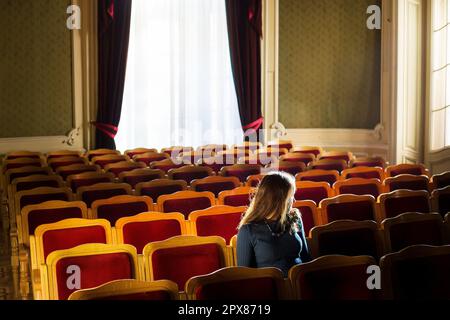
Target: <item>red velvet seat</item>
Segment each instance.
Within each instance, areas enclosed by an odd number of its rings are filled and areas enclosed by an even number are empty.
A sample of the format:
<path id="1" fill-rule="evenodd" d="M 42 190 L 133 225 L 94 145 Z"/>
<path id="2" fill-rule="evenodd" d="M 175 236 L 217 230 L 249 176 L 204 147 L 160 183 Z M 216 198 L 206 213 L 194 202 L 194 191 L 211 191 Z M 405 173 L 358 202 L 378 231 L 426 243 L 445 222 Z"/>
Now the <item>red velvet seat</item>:
<path id="1" fill-rule="evenodd" d="M 77 199 L 85 202 L 89 208 L 91 207 L 93 202 L 97 200 L 106 199 L 121 195 L 131 195 L 132 191 L 130 186 L 128 184 L 118 183 L 101 183 L 90 186 L 78 188 L 77 193 Z"/>
<path id="2" fill-rule="evenodd" d="M 320 218 L 319 216 L 317 207 L 314 201 L 306 200 L 304 201 L 297 201 L 294 203 L 294 207 L 300 210 L 304 230 L 306 237 L 310 237 L 310 230 L 316 226 L 320 225 Z"/>
<path id="3" fill-rule="evenodd" d="M 318 157 L 320 161 L 321 160 L 327 159 L 334 160 L 343 160 L 347 162 L 347 163 L 354 158 L 353 154 L 350 152 L 346 152 L 330 151 L 332 152 L 327 152 L 323 153 Z"/>
<path id="4" fill-rule="evenodd" d="M 61 177 L 53 175 L 49 176 L 50 175 L 34 175 L 29 177 L 19 178 L 15 179 L 12 185 L 13 193 L 21 191 L 29 190 L 41 187 L 45 187 L 58 188 L 63 186 L 63 182 Z"/>
<path id="5" fill-rule="evenodd" d="M 387 299 L 419 301 L 428 300 L 450 300 L 450 246 L 445 246 L 435 247 L 424 245 L 419 245 L 406 248 L 399 252 L 386 255 L 381 260 L 382 287 L 385 293 Z"/>
<path id="6" fill-rule="evenodd" d="M 299 181 L 305 181 L 322 182 L 326 182 L 331 186 L 333 186 L 335 182 L 339 180 L 339 172 L 335 170 L 328 170 L 314 169 L 304 172 L 300 173 L 296 175 L 296 180 Z"/>
<path id="7" fill-rule="evenodd" d="M 20 151 L 14 151 L 16 152 L 11 152 L 7 153 L 4 157 L 4 160 L 13 160 L 22 158 L 35 159 L 41 159 L 42 155 L 40 152 Z"/>
<path id="8" fill-rule="evenodd" d="M 177 169 L 182 167 L 185 166 L 182 162 L 175 162 L 171 159 L 165 159 L 167 160 L 158 161 L 151 163 L 150 168 L 153 169 L 158 169 L 163 171 L 167 173 L 171 170 L 173 169 Z"/>
<path id="9" fill-rule="evenodd" d="M 342 179 L 346 180 L 347 179 L 355 178 L 370 179 L 379 179 L 380 181 L 384 181 L 385 174 L 383 169 L 382 168 L 374 167 L 366 167 L 363 166 L 359 167 L 355 167 L 348 169 L 344 170 L 342 173 Z"/>
<path id="10" fill-rule="evenodd" d="M 67 184 L 75 194 L 79 188 L 91 186 L 100 183 L 110 183 L 114 182 L 114 175 L 111 173 L 87 172 L 84 173 L 73 175 L 67 177 Z"/>
<path id="11" fill-rule="evenodd" d="M 392 252 L 399 251 L 413 245 L 427 245 L 440 246 L 446 244 L 445 227 L 442 218 L 439 214 L 434 214 L 406 213 L 395 217 L 384 220 L 381 226 L 383 231 L 386 245 L 388 252 Z"/>
<path id="12" fill-rule="evenodd" d="M 235 177 L 227 177 L 211 176 L 205 178 L 192 181 L 191 186 L 191 190 L 199 192 L 206 192 L 204 191 L 212 192 L 217 198 L 220 192 L 237 188 L 240 184 L 240 180 Z"/>
<path id="13" fill-rule="evenodd" d="M 16 195 L 16 200 L 17 198 L 15 209 L 20 210 L 16 213 L 19 213 L 22 208 L 26 207 L 25 206 L 37 204 L 52 200 L 71 201 L 72 199 L 72 194 L 70 189 L 66 188 L 57 188 L 42 187 L 34 189 L 18 192 Z"/>
<path id="14" fill-rule="evenodd" d="M 178 192 L 183 191 L 187 189 L 187 183 L 184 181 L 180 181 L 164 179 L 158 179 L 150 182 L 140 183 L 136 184 L 136 195 L 147 196 L 153 199 L 154 202 L 156 202 L 160 196 L 171 194 Z"/>
<path id="15" fill-rule="evenodd" d="M 159 151 L 155 149 L 141 148 L 135 148 L 137 149 L 127 150 L 123 153 L 130 158 L 128 159 L 133 159 L 134 156 L 139 155 L 145 154 L 148 153 L 156 153 Z"/>
<path id="16" fill-rule="evenodd" d="M 165 241 L 148 244 L 144 249 L 144 261 L 147 278 L 152 281 L 164 279 L 173 281 L 177 284 L 179 288 L 185 288 L 186 281 L 195 276 L 208 274 L 228 266 L 228 254 L 227 256 L 225 241 L 219 237 L 202 237 L 182 236 L 172 238 Z"/>
<path id="17" fill-rule="evenodd" d="M 286 299 L 288 294 L 283 283 L 283 275 L 280 270 L 274 268 L 254 269 L 239 267 L 233 267 L 231 268 L 225 268 L 207 275 L 199 276 L 191 278 L 186 285 L 186 289 L 189 299 L 196 300 L 227 301 L 272 301 Z"/>
<path id="18" fill-rule="evenodd" d="M 24 207 L 21 214 L 22 218 L 22 235 L 33 235 L 37 227 L 41 225 L 54 223 L 62 220 L 76 218 L 88 218 L 87 208 L 84 203 L 76 201 L 72 202 L 60 201 L 50 201 L 32 205 Z M 24 243 L 28 243 L 26 236 Z"/>
<path id="19" fill-rule="evenodd" d="M 289 162 L 294 162 L 296 163 L 300 162 L 304 164 L 307 166 L 312 162 L 316 160 L 316 156 L 314 154 L 302 153 L 289 153 L 280 157 L 280 161 Z"/>
<path id="20" fill-rule="evenodd" d="M 60 167 L 56 170 L 56 173 L 61 176 L 63 180 L 67 180 L 68 177 L 72 175 L 76 175 L 88 172 L 95 172 L 100 173 L 100 167 L 96 165 L 84 165 L 77 164 L 73 165 Z"/>
<path id="21" fill-rule="evenodd" d="M 141 213 L 148 212 L 153 210 L 153 203 L 152 199 L 146 196 L 137 196 L 125 195 L 123 196 L 117 196 L 107 199 L 97 200 L 92 203 L 92 214 L 93 218 L 104 219 L 110 222 L 111 225 L 114 225 L 118 219 L 125 217 L 134 216 Z"/>
<path id="22" fill-rule="evenodd" d="M 173 169 L 168 172 L 168 175 L 169 179 L 176 180 L 181 180 L 186 181 L 189 185 L 193 180 L 202 179 L 213 175 L 212 169 L 207 167 L 193 166 L 186 166 L 177 169 Z"/>
<path id="23" fill-rule="evenodd" d="M 299 181 L 297 181 L 296 185 L 297 189 L 295 193 L 295 200 L 299 201 L 308 200 L 314 201 L 318 206 L 322 200 L 332 197 L 334 193 L 328 183 L 324 182 Z"/>
<path id="24" fill-rule="evenodd" d="M 238 230 L 237 228 L 241 220 L 243 214 L 246 210 L 246 207 L 217 206 L 206 209 L 192 212 L 189 216 L 189 221 L 191 221 L 193 225 L 193 230 L 197 236 L 219 236 L 225 239 L 226 243 L 230 243 L 231 238 L 237 234 Z"/>
<path id="25" fill-rule="evenodd" d="M 120 162 L 127 161 L 127 156 L 121 155 L 105 155 L 101 156 L 97 156 L 92 159 L 92 163 L 98 165 L 102 168 L 105 168 L 106 165 Z"/>
<path id="26" fill-rule="evenodd" d="M 25 167 L 42 167 L 42 163 L 40 159 L 30 158 L 16 158 L 18 159 L 8 160 L 4 160 L 2 166 L 2 172 L 4 173 L 9 170 L 12 169 L 17 169 Z"/>
<path id="27" fill-rule="evenodd" d="M 431 184 L 432 184 L 434 189 L 441 189 L 450 186 L 450 171 L 448 171 L 441 174 L 435 175 L 431 178 Z"/>
<path id="28" fill-rule="evenodd" d="M 335 221 L 344 220 L 364 221 L 369 220 L 376 221 L 381 220 L 377 217 L 376 208 L 376 201 L 374 197 L 370 195 L 341 195 L 336 197 L 324 200 L 320 204 L 320 209 L 322 216 L 321 222 L 325 224 Z"/>
<path id="29" fill-rule="evenodd" d="M 65 150 L 61 150 L 59 151 L 55 151 L 49 152 L 46 154 L 47 162 L 52 159 L 55 159 L 69 157 L 82 157 L 81 152 L 79 151 Z"/>
<path id="30" fill-rule="evenodd" d="M 227 166 L 223 167 L 220 172 L 220 175 L 227 177 L 237 177 L 244 184 L 248 177 L 252 175 L 256 175 L 261 173 L 261 166 L 259 165 L 249 165 L 237 164 L 239 165 Z"/>
<path id="31" fill-rule="evenodd" d="M 390 192 L 403 189 L 410 190 L 422 190 L 429 191 L 430 187 L 429 184 L 429 180 L 428 176 L 421 176 L 405 174 L 401 174 L 394 177 L 389 178 L 385 179 L 384 184 L 387 192 Z"/>
<path id="32" fill-rule="evenodd" d="M 395 177 L 399 175 L 406 174 L 414 175 L 418 176 L 423 175 L 429 175 L 429 171 L 426 169 L 424 165 L 417 164 L 400 164 L 398 165 L 390 166 L 386 168 L 386 177 Z"/>
<path id="33" fill-rule="evenodd" d="M 170 157 L 168 154 L 164 153 L 159 153 L 149 152 L 151 153 L 147 153 L 136 155 L 133 158 L 134 161 L 143 163 L 147 166 L 150 166 L 152 163 L 161 161 L 169 159 Z"/>
<path id="34" fill-rule="evenodd" d="M 93 158 L 107 155 L 120 155 L 120 152 L 115 150 L 107 149 L 97 149 L 95 150 L 91 150 L 86 153 L 86 156 L 90 162 Z"/>
<path id="35" fill-rule="evenodd" d="M 313 170 L 335 170 L 339 172 L 341 172 L 349 167 L 346 160 L 332 159 L 323 159 L 321 160 L 315 161 L 309 164 L 309 168 Z"/>
<path id="36" fill-rule="evenodd" d="M 377 223 L 373 221 L 362 221 L 340 220 L 329 224 L 313 228 L 311 231 L 311 250 L 314 258 L 329 255 L 342 255 L 353 256 L 366 255 L 371 256 L 378 260 L 384 254 L 382 242 Z"/>
<path id="37" fill-rule="evenodd" d="M 219 194 L 218 200 L 218 204 L 221 205 L 237 207 L 245 206 L 249 206 L 251 201 L 252 196 L 255 190 L 250 187 L 239 187 L 232 190 L 224 191 Z"/>
<path id="38" fill-rule="evenodd" d="M 163 213 L 149 212 L 134 216 L 121 218 L 116 223 L 116 227 L 119 243 L 129 244 L 134 246 L 140 255 L 143 251 L 144 247 L 149 243 L 166 240 L 173 237 L 187 234 L 186 228 L 185 217 L 179 213 Z"/>
<path id="39" fill-rule="evenodd" d="M 154 180 L 163 179 L 165 178 L 165 172 L 161 170 L 154 169 L 150 169 L 146 168 L 147 169 L 135 169 L 131 171 L 123 172 L 119 174 L 119 181 L 129 184 L 134 190 L 137 184 L 144 182 L 150 182 Z"/>
<path id="40" fill-rule="evenodd" d="M 271 170 L 275 170 L 288 173 L 294 176 L 294 177 L 298 174 L 305 171 L 306 170 L 306 166 L 303 162 L 299 162 L 279 161 L 274 163 L 268 168 Z"/>
<path id="41" fill-rule="evenodd" d="M 136 250 L 131 246 L 125 245 L 85 244 L 71 249 L 55 251 L 48 256 L 46 262 L 48 273 L 48 278 L 53 280 L 49 282 L 50 299 L 66 300 L 72 293 L 78 289 L 94 288 L 111 281 L 123 279 L 140 279 L 138 267 Z M 80 288 L 73 288 L 66 285 L 75 272 L 73 266 L 78 266 L 81 272 L 80 284 Z M 99 272 L 99 266 L 101 266 L 101 272 Z"/>
<path id="42" fill-rule="evenodd" d="M 87 165 L 88 163 L 88 159 L 77 156 L 71 156 L 69 157 L 54 158 L 49 160 L 48 159 L 48 164 L 55 172 L 59 167 L 63 167 L 78 164 L 83 165 Z"/>
<path id="43" fill-rule="evenodd" d="M 10 169 L 6 171 L 4 175 L 5 179 L 5 185 L 9 185 L 10 184 L 17 178 L 21 178 L 28 177 L 34 175 L 49 175 L 53 174 L 51 168 L 47 167 L 35 167 L 31 166 L 29 167 L 25 167 L 14 169 Z"/>
<path id="44" fill-rule="evenodd" d="M 411 212 L 428 213 L 432 210 L 431 209 L 429 195 L 427 191 L 398 190 L 387 194 L 383 194 L 379 196 L 378 202 L 380 203 L 381 214 L 383 219 L 387 218 L 391 218 L 399 215 L 403 213 Z"/>
<path id="45" fill-rule="evenodd" d="M 440 189 L 434 190 L 431 197 L 433 209 L 434 212 L 439 212 L 443 218 L 446 214 L 450 213 L 450 186 L 444 188 Z"/>
<path id="46" fill-rule="evenodd" d="M 323 149 L 320 147 L 296 147 L 291 150 L 292 153 L 299 153 L 312 154 L 317 157 L 318 156 L 322 153 L 323 153 Z"/>
<path id="47" fill-rule="evenodd" d="M 41 224 L 35 231 L 35 236 L 38 250 L 39 260 L 38 258 L 39 265 L 45 263 L 47 256 L 53 252 L 59 250 L 63 250 L 73 248 L 80 245 L 92 243 L 104 243 L 102 244 L 112 243 L 111 225 L 103 220 L 71 219 L 67 219 L 51 224 Z"/>
<path id="48" fill-rule="evenodd" d="M 343 180 L 336 182 L 333 187 L 337 195 L 349 194 L 358 195 L 370 195 L 376 198 L 382 193 L 383 189 L 380 180 L 376 179 L 350 178 L 352 179 Z"/>
<path id="49" fill-rule="evenodd" d="M 289 277 L 294 293 L 294 297 L 299 300 L 321 300 L 325 301 L 348 300 L 379 300 L 380 296 L 377 290 L 370 290 L 367 286 L 368 275 L 367 271 L 370 266 L 377 265 L 373 257 L 365 256 L 352 257 L 331 255 L 319 258 L 311 262 L 293 267 L 289 273 Z"/>
<path id="50" fill-rule="evenodd" d="M 158 206 L 158 211 L 163 212 L 178 212 L 183 214 L 187 218 L 191 212 L 198 210 L 202 210 L 210 207 L 215 204 L 215 198 L 213 194 L 209 192 L 182 191 L 169 195 L 163 195 L 159 197 L 157 202 Z"/>
<path id="51" fill-rule="evenodd" d="M 376 167 L 385 168 L 386 166 L 386 160 L 380 157 L 372 157 L 370 158 L 358 158 L 350 162 L 350 167 Z"/>
<path id="52" fill-rule="evenodd" d="M 146 167 L 146 165 L 140 162 L 122 161 L 106 165 L 104 168 L 105 172 L 109 172 L 113 174 L 116 178 L 117 177 L 122 173 L 131 171 L 137 169 L 142 169 Z"/>

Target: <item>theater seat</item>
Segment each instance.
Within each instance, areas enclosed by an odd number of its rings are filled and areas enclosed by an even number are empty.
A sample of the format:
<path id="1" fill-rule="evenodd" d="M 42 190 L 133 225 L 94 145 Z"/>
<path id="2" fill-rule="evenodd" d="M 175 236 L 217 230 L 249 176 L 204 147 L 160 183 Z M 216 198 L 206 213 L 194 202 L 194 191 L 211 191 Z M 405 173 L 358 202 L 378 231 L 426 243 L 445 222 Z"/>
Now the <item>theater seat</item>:
<path id="1" fill-rule="evenodd" d="M 289 278 L 293 291 L 295 300 L 321 300 L 325 301 L 348 300 L 379 300 L 380 296 L 377 290 L 370 290 L 367 286 L 368 273 L 367 272 L 368 268 L 377 264 L 374 258 L 370 256 L 356 256 L 352 257 L 348 256 L 331 255 L 329 256 L 321 257 L 311 262 L 293 267 L 289 272 Z"/>
<path id="2" fill-rule="evenodd" d="M 76 196 L 77 200 L 84 201 L 87 205 L 89 209 L 95 201 L 98 200 L 107 199 L 115 196 L 124 195 L 132 195 L 132 190 L 130 185 L 122 183 L 100 183 L 89 186 L 83 187 L 78 188 Z"/>
<path id="3" fill-rule="evenodd" d="M 316 160 L 316 156 L 314 154 L 306 153 L 289 153 L 280 157 L 280 161 L 287 162 L 294 162 L 296 163 L 300 162 L 307 166 L 311 163 Z"/>
<path id="4" fill-rule="evenodd" d="M 418 245 L 409 247 L 399 252 L 386 255 L 381 259 L 380 263 L 382 279 L 382 285 L 386 299 L 418 301 L 431 300 L 450 300 L 450 246 L 444 246 L 436 247 L 424 245 Z"/>
<path id="5" fill-rule="evenodd" d="M 220 192 L 228 190 L 232 190 L 240 186 L 240 182 L 238 178 L 234 177 L 209 176 L 205 178 L 192 181 L 191 186 L 191 191 L 201 192 L 206 192 L 204 191 L 212 192 L 217 198 Z"/>
<path id="6" fill-rule="evenodd" d="M 134 216 L 141 213 L 146 212 L 153 211 L 153 200 L 146 196 L 119 195 L 107 199 L 103 199 L 97 200 L 92 203 L 91 214 L 93 219 L 104 219 L 110 222 L 111 226 L 115 224 L 117 220 L 123 217 L 127 217 Z"/>
<path id="7" fill-rule="evenodd" d="M 430 189 L 429 180 L 428 176 L 421 175 L 421 176 L 406 174 L 402 174 L 396 176 L 385 179 L 383 183 L 386 192 L 390 192 L 403 189 L 410 190 L 422 190 L 429 191 Z"/>
<path id="8" fill-rule="evenodd" d="M 105 172 L 109 172 L 113 174 L 114 174 L 115 177 L 118 177 L 121 173 L 131 171 L 137 169 L 141 169 L 146 167 L 146 165 L 140 162 L 122 161 L 121 162 L 113 163 L 109 164 L 104 167 Z"/>
<path id="9" fill-rule="evenodd" d="M 147 282 L 135 280 L 116 280 L 92 289 L 77 290 L 69 296 L 68 300 L 94 300 L 99 301 L 103 300 L 108 301 L 137 301 L 162 301 L 179 300 L 179 290 L 176 284 L 167 280 L 163 280 L 151 282 Z"/>
<path id="10" fill-rule="evenodd" d="M 343 160 L 347 162 L 347 163 L 352 160 L 353 160 L 354 157 L 352 153 L 351 152 L 331 151 L 329 152 L 325 152 L 321 154 L 318 158 L 320 160 L 328 159 L 335 160 Z"/>
<path id="11" fill-rule="evenodd" d="M 440 246 L 446 244 L 446 230 L 441 216 L 436 213 L 420 214 L 422 213 L 405 213 L 396 217 L 387 219 L 382 222 L 381 226 L 384 236 L 387 253 L 399 251 L 413 245 L 427 245 Z"/>
<path id="12" fill-rule="evenodd" d="M 219 173 L 219 175 L 227 177 L 236 177 L 242 182 L 240 183 L 245 183 L 248 177 L 252 175 L 256 175 L 261 173 L 262 167 L 258 165 L 257 165 L 235 164 L 237 165 L 227 166 L 223 167 Z"/>
<path id="13" fill-rule="evenodd" d="M 53 158 L 48 160 L 47 163 L 51 168 L 55 171 L 60 167 L 68 166 L 76 164 L 87 165 L 89 164 L 87 159 L 77 156 L 68 156 L 70 157 Z"/>
<path id="14" fill-rule="evenodd" d="M 184 180 L 187 184 L 191 184 L 193 180 L 205 178 L 213 175 L 213 171 L 212 168 L 189 165 L 180 168 L 174 169 L 168 171 L 168 178 L 174 180 Z"/>
<path id="15" fill-rule="evenodd" d="M 291 150 L 292 153 L 299 153 L 314 154 L 317 158 L 322 152 L 323 154 L 323 150 L 321 147 L 307 146 L 303 146 L 301 147 L 295 147 L 292 149 Z"/>
<path id="16" fill-rule="evenodd" d="M 26 167 L 42 167 L 43 163 L 41 159 L 39 158 L 15 158 L 17 159 L 5 160 L 3 161 L 2 166 L 2 172 L 4 173 L 8 170 L 12 169 L 16 169 Z"/>
<path id="17" fill-rule="evenodd" d="M 105 155 L 101 156 L 97 156 L 91 159 L 93 165 L 94 164 L 98 165 L 102 168 L 104 168 L 107 166 L 106 165 L 115 163 L 127 161 L 127 156 L 121 155 Z"/>
<path id="18" fill-rule="evenodd" d="M 80 151 L 66 150 L 60 150 L 58 151 L 47 152 L 46 156 L 48 162 L 51 159 L 69 157 L 82 157 L 82 155 Z"/>
<path id="19" fill-rule="evenodd" d="M 244 213 L 248 207 L 215 206 L 207 209 L 192 212 L 189 216 L 189 221 L 191 225 L 192 234 L 198 236 L 219 236 L 225 239 L 226 243 L 230 243 L 231 238 L 238 233 L 238 226 Z"/>
<path id="20" fill-rule="evenodd" d="M 163 195 L 172 194 L 181 191 L 187 190 L 187 183 L 181 180 L 181 181 L 165 179 L 159 179 L 148 182 L 142 182 L 137 184 L 135 188 L 136 188 L 135 193 L 140 196 L 147 196 L 153 199 L 154 202 L 156 203 L 159 197 Z"/>
<path id="21" fill-rule="evenodd" d="M 159 179 L 164 179 L 166 175 L 164 171 L 156 169 L 151 169 L 146 168 L 142 169 L 135 169 L 131 171 L 119 173 L 119 181 L 125 183 L 129 184 L 134 190 L 137 184 L 144 182 L 148 182 Z"/>
<path id="22" fill-rule="evenodd" d="M 370 195 L 352 195 L 347 194 L 323 200 L 319 205 L 319 209 L 321 213 L 321 222 L 324 224 L 340 220 L 344 220 L 365 221 L 365 220 L 380 221 L 380 217 L 377 216 L 376 201 L 374 197 Z"/>
<path id="23" fill-rule="evenodd" d="M 421 176 L 419 175 L 424 175 L 429 176 L 429 172 L 424 165 L 418 164 L 401 164 L 397 165 L 389 166 L 386 169 L 386 177 L 395 177 L 402 174 L 407 174 Z"/>
<path id="24" fill-rule="evenodd" d="M 380 204 L 380 211 L 381 219 L 391 218 L 399 215 L 403 213 L 411 212 L 428 213 L 432 210 L 431 209 L 429 193 L 426 191 L 398 190 L 393 192 L 385 194 L 380 195 L 378 199 L 378 203 Z"/>
<path id="25" fill-rule="evenodd" d="M 342 255 L 353 256 L 366 255 L 374 257 L 377 261 L 384 253 L 382 239 L 376 222 L 372 221 L 363 221 L 341 220 L 329 224 L 313 228 L 311 231 L 311 253 L 314 258 L 329 255 Z"/>
<path id="26" fill-rule="evenodd" d="M 150 166 L 151 169 L 158 169 L 163 171 L 167 173 L 171 170 L 174 169 L 180 168 L 184 166 L 186 166 L 181 162 L 175 162 L 171 159 L 164 159 L 166 160 L 156 161 L 151 163 Z"/>
<path id="27" fill-rule="evenodd" d="M 265 174 L 261 174 L 257 175 L 253 175 L 248 177 L 246 182 L 246 186 L 249 187 L 256 188 L 262 180 L 264 178 Z"/>
<path id="28" fill-rule="evenodd" d="M 117 239 L 118 243 L 128 244 L 134 246 L 137 250 L 138 254 L 142 254 L 144 247 L 149 243 L 151 243 L 166 240 L 176 236 L 187 235 L 187 228 L 184 215 L 177 213 L 146 212 L 135 216 L 122 218 L 117 221 L 115 227 L 117 234 Z"/>
<path id="29" fill-rule="evenodd" d="M 327 182 L 298 181 L 296 183 L 296 187 L 295 200 L 297 201 L 310 200 L 315 202 L 318 207 L 321 201 L 327 198 L 330 198 L 334 196 L 334 191 Z"/>
<path id="30" fill-rule="evenodd" d="M 341 175 L 343 180 L 354 178 L 373 179 L 377 179 L 383 182 L 385 178 L 385 174 L 383 169 L 378 167 L 366 167 L 362 166 L 360 167 L 356 167 L 344 170 Z"/>
<path id="31" fill-rule="evenodd" d="M 308 165 L 309 169 L 314 170 L 335 170 L 339 172 L 341 172 L 346 169 L 348 168 L 348 164 L 346 160 L 332 159 L 321 159 L 323 160 L 318 160 L 313 162 Z"/>
<path id="32" fill-rule="evenodd" d="M 72 175 L 76 175 L 88 172 L 101 173 L 101 169 L 99 166 L 95 165 L 90 165 L 77 164 L 73 165 L 61 167 L 57 167 L 56 174 L 60 175 L 66 181 L 68 177 Z"/>
<path id="33" fill-rule="evenodd" d="M 434 212 L 439 212 L 443 218 L 448 213 L 450 213 L 450 186 L 440 189 L 434 190 L 431 197 L 432 207 Z"/>
<path id="34" fill-rule="evenodd" d="M 183 214 L 187 219 L 190 213 L 197 210 L 202 210 L 210 207 L 215 205 L 215 197 L 213 193 L 207 192 L 180 191 L 176 193 L 168 195 L 163 195 L 159 197 L 157 203 L 158 211 L 163 212 L 179 212 Z"/>
<path id="35" fill-rule="evenodd" d="M 337 180 L 338 181 L 340 177 L 339 172 L 335 170 L 325 170 L 313 169 L 315 170 L 310 170 L 300 173 L 296 175 L 296 180 L 299 181 L 307 181 L 320 182 L 324 182 L 328 183 L 331 188 Z"/>
<path id="36" fill-rule="evenodd" d="M 289 153 L 289 151 L 293 148 L 293 141 L 289 140 L 279 140 L 277 141 L 272 141 L 268 143 L 268 148 L 285 149 L 287 149 Z"/>
<path id="37" fill-rule="evenodd" d="M 67 176 L 67 184 L 75 194 L 79 188 L 91 186 L 100 183 L 114 183 L 114 174 L 110 173 L 88 172 Z"/>
<path id="38" fill-rule="evenodd" d="M 36 159 L 42 159 L 43 154 L 39 152 L 21 151 L 12 151 L 14 152 L 9 152 L 4 156 L 4 160 L 11 160 L 23 158 Z"/>
<path id="39" fill-rule="evenodd" d="M 310 237 L 310 231 L 313 227 L 318 226 L 322 224 L 320 218 L 317 207 L 314 201 L 308 200 L 302 201 L 296 201 L 292 207 L 299 209 L 301 214 L 303 226 L 306 237 Z"/>
<path id="40" fill-rule="evenodd" d="M 116 150 L 106 149 L 94 149 L 96 150 L 91 150 L 86 153 L 86 156 L 90 162 L 93 158 L 96 157 L 107 155 L 120 155 L 120 152 Z"/>
<path id="41" fill-rule="evenodd" d="M 141 148 L 134 148 L 136 149 L 127 150 L 123 153 L 130 159 L 128 160 L 132 160 L 134 156 L 143 154 L 148 153 L 157 153 L 158 151 L 157 149 Z"/>
<path id="42" fill-rule="evenodd" d="M 219 237 L 209 237 L 179 236 L 164 241 L 147 244 L 143 250 L 146 281 L 152 281 L 164 279 L 176 282 L 179 288 L 185 288 L 185 284 L 190 278 L 201 275 L 206 275 L 231 265 L 227 252 L 225 240 Z"/>
<path id="43" fill-rule="evenodd" d="M 431 183 L 433 187 L 433 189 L 441 189 L 450 186 L 450 171 L 448 171 L 441 174 L 435 175 L 431 178 Z"/>
<path id="44" fill-rule="evenodd" d="M 267 169 L 272 170 L 284 172 L 288 173 L 295 177 L 298 174 L 305 171 L 306 169 L 306 165 L 302 162 L 280 161 L 279 161 L 272 163 Z"/>
<path id="45" fill-rule="evenodd" d="M 207 275 L 197 276 L 190 279 L 186 284 L 186 292 L 190 300 L 228 301 L 273 301 L 285 299 L 289 299 L 289 293 L 285 284 L 282 272 L 275 268 L 269 268 L 253 269 L 241 267 L 229 267 L 217 271 Z"/>
<path id="46" fill-rule="evenodd" d="M 351 161 L 349 166 L 352 168 L 357 167 L 379 167 L 384 169 L 386 166 L 386 160 L 381 157 L 369 157 L 367 158 L 357 158 Z"/>
<path id="47" fill-rule="evenodd" d="M 335 191 L 336 195 L 352 194 L 355 195 L 370 195 L 376 198 L 383 192 L 383 188 L 382 184 L 379 179 L 350 178 L 351 179 L 342 180 L 338 181 L 332 186 Z"/>
<path id="48" fill-rule="evenodd" d="M 170 159 L 169 155 L 165 153 L 160 153 L 150 152 L 148 153 L 134 155 L 133 158 L 134 161 L 139 163 L 143 163 L 147 166 L 151 166 L 152 163 Z"/>
<path id="49" fill-rule="evenodd" d="M 250 205 L 252 196 L 256 189 L 249 187 L 239 187 L 232 190 L 223 191 L 219 194 L 217 203 L 220 205 L 233 206 L 235 207 L 248 206 Z"/>
<path id="50" fill-rule="evenodd" d="M 66 285 L 74 282 L 71 277 L 78 275 L 81 277 L 80 285 L 80 289 L 94 288 L 111 281 L 125 279 L 134 279 L 141 280 L 141 276 L 139 272 L 136 249 L 132 246 L 126 245 L 92 244 L 85 244 L 71 249 L 54 251 L 47 258 L 45 266 L 41 267 L 43 292 L 43 299 L 56 300 L 65 300 L 78 288 Z M 75 267 L 79 265 L 79 269 Z"/>

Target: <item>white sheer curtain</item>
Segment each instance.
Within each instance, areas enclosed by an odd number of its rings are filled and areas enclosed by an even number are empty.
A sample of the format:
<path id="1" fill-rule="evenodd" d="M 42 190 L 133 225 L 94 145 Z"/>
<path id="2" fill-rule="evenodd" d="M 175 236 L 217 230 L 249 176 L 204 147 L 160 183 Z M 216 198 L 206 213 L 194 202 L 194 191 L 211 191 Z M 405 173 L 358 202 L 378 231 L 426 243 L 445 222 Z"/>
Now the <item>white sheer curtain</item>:
<path id="1" fill-rule="evenodd" d="M 179 145 L 196 147 L 207 144 L 232 144 L 242 142 L 243 134 L 239 117 L 236 94 L 232 76 L 224 0 L 133 0 L 129 51 L 122 114 L 116 141 L 117 148 L 122 151 L 129 148 L 142 147 L 160 148 Z"/>
<path id="2" fill-rule="evenodd" d="M 432 0 L 432 24 L 431 53 L 432 63 L 431 68 L 432 72 L 431 77 L 431 150 L 439 150 L 450 146 L 450 0 Z"/>

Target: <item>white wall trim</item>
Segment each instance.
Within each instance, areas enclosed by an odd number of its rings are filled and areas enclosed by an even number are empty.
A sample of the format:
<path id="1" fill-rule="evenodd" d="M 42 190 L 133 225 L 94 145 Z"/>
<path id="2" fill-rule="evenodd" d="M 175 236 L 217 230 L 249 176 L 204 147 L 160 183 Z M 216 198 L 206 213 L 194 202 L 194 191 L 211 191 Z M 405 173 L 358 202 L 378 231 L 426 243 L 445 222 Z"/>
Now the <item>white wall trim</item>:
<path id="1" fill-rule="evenodd" d="M 317 145 L 329 149 L 338 149 L 345 148 L 361 154 L 372 155 L 380 155 L 393 162 L 395 158 L 395 149 L 391 148 L 395 130 L 392 126 L 393 122 L 392 117 L 393 112 L 396 108 L 394 96 L 395 96 L 395 72 L 396 58 L 395 54 L 396 46 L 396 19 L 395 14 L 396 0 L 382 0 L 383 8 L 382 34 L 381 89 L 381 122 L 372 130 L 334 129 L 287 129 L 279 122 L 278 111 L 278 92 L 279 66 L 278 62 L 279 52 L 279 18 L 279 0 L 264 0 L 264 10 L 263 75 L 263 92 L 265 92 L 263 99 L 263 113 L 265 118 L 266 140 L 272 140 L 277 138 L 290 139 L 297 145 Z"/>

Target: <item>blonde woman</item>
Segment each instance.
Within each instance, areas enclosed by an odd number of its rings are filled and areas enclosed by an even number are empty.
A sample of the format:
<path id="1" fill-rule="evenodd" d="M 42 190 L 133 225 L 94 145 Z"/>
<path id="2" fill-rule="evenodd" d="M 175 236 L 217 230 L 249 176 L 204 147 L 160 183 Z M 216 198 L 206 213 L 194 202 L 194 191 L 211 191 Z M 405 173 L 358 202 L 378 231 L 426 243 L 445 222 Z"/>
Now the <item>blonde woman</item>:
<path id="1" fill-rule="evenodd" d="M 292 208 L 296 188 L 294 177 L 286 173 L 278 172 L 272 172 L 264 177 L 259 185 L 255 195 L 239 226 L 237 245 L 237 257 L 239 266 L 255 268 L 275 267 L 281 270 L 287 276 L 289 270 L 292 266 L 310 261 L 310 256 L 299 210 Z"/>

